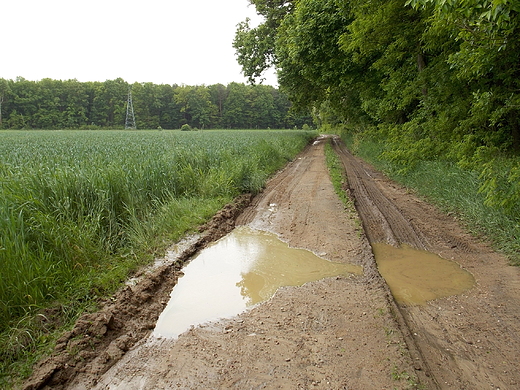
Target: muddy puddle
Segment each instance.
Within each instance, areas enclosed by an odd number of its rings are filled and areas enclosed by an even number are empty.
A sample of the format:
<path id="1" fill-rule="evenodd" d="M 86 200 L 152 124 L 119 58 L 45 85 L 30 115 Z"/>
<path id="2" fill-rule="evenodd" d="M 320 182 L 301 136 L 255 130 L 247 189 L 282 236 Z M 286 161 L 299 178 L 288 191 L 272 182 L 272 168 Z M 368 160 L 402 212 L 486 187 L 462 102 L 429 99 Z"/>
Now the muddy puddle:
<path id="1" fill-rule="evenodd" d="M 390 245 L 377 243 L 372 245 L 379 271 L 386 281 L 396 301 L 400 303 L 414 305 L 422 305 L 431 300 L 460 294 L 470 289 L 474 286 L 475 281 L 472 275 L 460 267 L 456 262 L 444 259 L 432 253 L 414 249 L 405 245 L 399 248 L 394 247 Z"/>
<path id="2" fill-rule="evenodd" d="M 290 248 L 287 244 L 278 239 L 276 235 L 242 226 L 237 228 L 220 240 L 206 248 L 183 269 L 184 274 L 173 289 L 169 303 L 159 318 L 153 334 L 157 337 L 175 338 L 191 327 L 218 319 L 231 317 L 258 303 L 269 299 L 281 286 L 299 286 L 309 282 L 335 276 L 348 276 L 352 274 L 362 274 L 362 267 L 350 264 L 335 263 L 319 257 L 307 250 Z"/>

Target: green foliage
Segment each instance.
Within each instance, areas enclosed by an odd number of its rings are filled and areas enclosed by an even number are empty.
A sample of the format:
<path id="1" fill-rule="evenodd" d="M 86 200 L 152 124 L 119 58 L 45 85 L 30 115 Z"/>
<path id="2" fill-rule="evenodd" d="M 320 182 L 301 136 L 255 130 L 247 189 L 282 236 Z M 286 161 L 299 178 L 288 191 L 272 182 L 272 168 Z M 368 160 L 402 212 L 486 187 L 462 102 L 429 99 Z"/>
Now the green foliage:
<path id="1" fill-rule="evenodd" d="M 484 163 L 480 177 L 482 184 L 478 190 L 485 195 L 485 204 L 489 206 L 499 208 L 519 221 L 520 221 L 520 158 L 515 159 L 500 157 L 496 157 Z"/>
<path id="2" fill-rule="evenodd" d="M 270 32 L 265 23 L 255 28 L 251 28 L 249 24 L 251 20 L 247 19 L 238 25 L 233 45 L 237 52 L 237 61 L 243 67 L 244 73 L 253 85 L 256 79 L 261 79 L 263 72 L 272 65 L 273 55 L 272 51 L 274 46 L 273 37 L 269 34 Z"/>
<path id="3" fill-rule="evenodd" d="M 349 20 L 339 12 L 334 0 L 322 1 L 305 0 L 298 2 L 293 12 L 287 15 L 279 26 L 276 44 L 276 50 L 279 81 L 282 90 L 288 94 L 292 102 L 299 108 L 307 108 L 326 100 L 335 101 L 331 96 L 349 96 L 350 89 L 338 82 L 344 74 L 348 74 L 352 71 L 345 54 L 340 49 L 338 42 L 340 36 L 345 30 Z"/>
<path id="4" fill-rule="evenodd" d="M 330 177 L 336 193 L 343 203 L 348 212 L 356 213 L 354 202 L 350 199 L 345 190 L 347 181 L 346 173 L 337 154 L 333 150 L 329 141 L 325 148 L 325 155 Z"/>
<path id="5" fill-rule="evenodd" d="M 348 6 L 343 5 L 343 12 L 352 14 L 352 21 L 348 26 L 348 31 L 342 34 L 340 41 L 342 49 L 349 54 L 352 62 L 358 65 L 359 72 L 351 78 L 356 79 L 360 95 L 360 103 L 362 108 L 374 122 L 405 122 L 416 107 L 422 91 L 422 86 L 417 77 L 423 66 L 423 52 L 420 41 L 421 30 L 425 27 L 420 13 L 405 7 L 402 0 L 382 1 L 383 0 L 369 2 L 359 1 L 348 2 Z"/>
<path id="6" fill-rule="evenodd" d="M 219 84 L 209 86 L 161 85 L 150 83 L 135 83 L 131 86 L 137 127 L 141 129 L 179 129 L 184 123 L 193 128 L 205 129 L 224 128 L 290 128 L 311 122 L 309 115 L 302 114 L 297 116 L 290 110 L 291 105 L 286 96 L 272 86 L 231 83 L 227 86 Z M 82 83 L 75 80 L 56 80 L 46 79 L 36 82 L 19 78 L 14 81 L 10 80 L 0 79 L 0 129 L 122 129 L 125 122 L 127 96 L 130 85 L 121 79 Z"/>
<path id="7" fill-rule="evenodd" d="M 392 178 L 412 189 L 439 206 L 447 212 L 456 213 L 472 232 L 479 235 L 484 234 L 492 240 L 496 247 L 508 255 L 514 265 L 520 265 L 520 211 L 517 200 L 514 204 L 495 205 L 489 198 L 490 194 L 500 199 L 509 198 L 511 194 L 506 197 L 499 195 L 500 191 L 516 191 L 512 198 L 518 199 L 518 177 L 509 176 L 509 171 L 518 174 L 518 160 L 501 158 L 499 163 L 495 161 L 491 163 L 485 177 L 479 178 L 479 174 L 475 171 L 464 169 L 450 161 L 417 161 L 413 167 L 403 170 L 401 165 L 385 158 L 386 142 L 375 132 L 358 133 L 354 135 L 349 130 L 343 137 L 349 146 L 355 153 L 384 171 Z M 487 184 L 483 186 L 488 180 L 492 181 L 490 189 Z"/>
<path id="8" fill-rule="evenodd" d="M 237 52 L 249 55 L 244 70 L 256 60 L 270 59 L 261 64 L 274 64 L 278 70 L 280 86 L 296 107 L 312 110 L 316 122 L 323 130 L 345 125 L 373 133 L 386 142 L 382 156 L 403 173 L 426 161 L 445 160 L 477 173 L 480 192 L 486 196 L 486 204 L 502 208 L 513 216 L 520 203 L 518 191 L 518 157 L 520 150 L 520 63 L 517 56 L 520 51 L 520 3 L 516 0 L 377 0 L 371 1 L 301 0 L 297 2 L 252 1 L 267 19 L 257 30 L 263 32 L 251 38 L 259 49 L 255 51 L 236 40 Z M 275 50 L 261 50 L 263 44 Z"/>
<path id="9" fill-rule="evenodd" d="M 275 44 L 277 37 L 277 30 L 284 17 L 292 11 L 295 2 L 290 0 L 250 0 L 250 3 L 254 5 L 258 14 L 265 18 L 265 22 L 254 28 L 251 28 L 249 19 L 239 24 L 236 31 L 233 46 L 236 50 L 237 60 L 242 67 L 244 75 L 248 77 L 252 85 L 257 79 L 261 79 L 264 71 L 276 63 Z"/>

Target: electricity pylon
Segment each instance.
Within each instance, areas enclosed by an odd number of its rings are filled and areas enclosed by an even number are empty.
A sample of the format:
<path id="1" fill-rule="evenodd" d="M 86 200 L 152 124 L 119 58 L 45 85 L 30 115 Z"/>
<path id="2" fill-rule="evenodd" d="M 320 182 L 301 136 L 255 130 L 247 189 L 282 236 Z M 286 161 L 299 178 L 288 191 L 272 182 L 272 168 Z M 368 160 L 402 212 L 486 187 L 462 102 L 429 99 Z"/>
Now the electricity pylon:
<path id="1" fill-rule="evenodd" d="M 131 88 L 129 88 L 127 105 L 126 116 L 125 125 L 125 129 L 136 129 L 136 125 L 134 112 L 132 100 Z"/>

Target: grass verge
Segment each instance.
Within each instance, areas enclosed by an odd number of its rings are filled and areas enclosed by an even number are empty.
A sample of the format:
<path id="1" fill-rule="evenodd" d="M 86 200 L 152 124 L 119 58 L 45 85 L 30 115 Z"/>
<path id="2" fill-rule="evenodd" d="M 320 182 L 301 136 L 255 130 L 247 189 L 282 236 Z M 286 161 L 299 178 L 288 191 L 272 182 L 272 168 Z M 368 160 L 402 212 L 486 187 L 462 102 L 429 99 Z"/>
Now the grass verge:
<path id="1" fill-rule="evenodd" d="M 71 280 L 67 296 L 59 299 L 47 305 L 43 304 L 20 317 L 6 329 L 0 333 L 0 389 L 16 388 L 31 374 L 32 366 L 40 359 L 52 351 L 56 341 L 64 331 L 70 330 L 80 315 L 85 312 L 92 312 L 98 309 L 99 299 L 111 295 L 117 290 L 133 271 L 149 263 L 159 254 L 163 254 L 167 247 L 210 219 L 215 213 L 231 200 L 231 198 L 213 198 L 207 199 L 192 198 L 188 199 L 173 199 L 161 207 L 161 212 L 152 220 L 148 220 L 131 233 L 136 244 L 131 250 L 116 256 L 107 256 L 92 269 L 85 268 Z"/>
<path id="2" fill-rule="evenodd" d="M 343 166 L 338 156 L 332 148 L 329 141 L 325 147 L 325 156 L 330 178 L 336 193 L 344 205 L 347 212 L 356 219 L 358 234 L 361 234 L 362 230 L 361 223 L 356 210 L 353 200 L 348 195 L 347 177 Z"/>
<path id="3" fill-rule="evenodd" d="M 479 193 L 480 183 L 477 173 L 462 168 L 450 161 L 420 161 L 412 168 L 403 170 L 384 158 L 384 143 L 367 137 L 357 136 L 345 136 L 342 137 L 352 152 L 369 162 L 382 171 L 392 179 L 412 190 L 447 213 L 454 213 L 472 234 L 486 237 L 491 240 L 495 248 L 503 253 L 509 258 L 512 265 L 520 266 L 520 220 L 506 213 L 502 208 L 486 206 L 484 194 Z"/>
<path id="4" fill-rule="evenodd" d="M 345 206 L 349 211 L 355 211 L 354 203 L 348 196 L 346 191 L 347 185 L 347 180 L 345 172 L 339 158 L 332 148 L 329 140 L 325 147 L 325 155 L 328 169 L 331 180 L 336 193 L 341 200 Z"/>

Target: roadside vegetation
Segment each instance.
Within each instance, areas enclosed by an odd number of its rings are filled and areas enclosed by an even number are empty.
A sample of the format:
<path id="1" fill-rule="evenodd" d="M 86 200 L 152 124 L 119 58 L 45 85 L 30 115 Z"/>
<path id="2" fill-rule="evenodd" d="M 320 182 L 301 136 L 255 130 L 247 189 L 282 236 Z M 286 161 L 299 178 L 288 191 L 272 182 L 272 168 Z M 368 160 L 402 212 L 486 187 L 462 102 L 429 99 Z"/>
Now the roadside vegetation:
<path id="1" fill-rule="evenodd" d="M 0 387 L 6 386 L 12 373 L 23 376 L 29 373 L 31 363 L 50 346 L 58 333 L 73 322 L 82 311 L 94 309 L 98 299 L 111 293 L 139 266 L 153 260 L 154 254 L 207 220 L 240 193 L 258 193 L 270 175 L 294 157 L 316 134 L 311 131 L 219 131 L 190 132 L 154 131 L 0 131 L 0 265 L 2 272 L 0 283 Z"/>
<path id="2" fill-rule="evenodd" d="M 348 187 L 347 183 L 348 179 L 346 176 L 345 170 L 340 160 L 338 155 L 333 150 L 329 140 L 325 147 L 325 153 L 326 161 L 330 177 L 334 188 L 336 193 L 341 200 L 344 205 L 346 210 L 351 213 L 356 213 L 355 205 L 353 201 L 347 194 L 346 190 Z"/>
<path id="3" fill-rule="evenodd" d="M 238 26 L 234 42 L 238 61 L 251 81 L 260 79 L 263 71 L 272 66 L 277 68 L 280 87 L 296 108 L 312 112 L 320 131 L 337 132 L 339 128 L 352 147 L 365 157 L 369 156 L 394 177 L 404 181 L 406 185 L 420 187 L 422 193 L 455 210 L 477 231 L 492 237 L 500 248 L 511 255 L 515 264 L 520 264 L 520 61 L 520 6 L 517 0 L 479 0 L 457 1 L 435 0 L 402 0 L 348 1 L 324 0 L 279 1 L 251 0 L 259 14 L 265 17 L 265 22 L 252 28 L 247 20 Z"/>
<path id="4" fill-rule="evenodd" d="M 352 131 L 346 131 L 343 138 L 352 151 L 384 172 L 391 178 L 406 186 L 438 206 L 446 212 L 455 214 L 473 234 L 489 238 L 497 250 L 501 251 L 509 257 L 513 265 L 520 266 L 520 205 L 512 209 L 494 205 L 489 203 L 485 191 L 485 179 L 476 171 L 464 168 L 452 161 L 445 159 L 429 160 L 425 159 L 416 162 L 413 166 L 406 169 L 387 156 L 389 145 L 375 134 L 369 136 L 366 132 L 352 136 Z M 497 179 L 507 174 L 511 161 L 503 160 L 503 167 L 498 167 Z"/>

